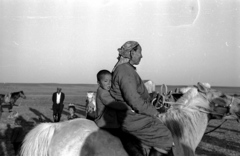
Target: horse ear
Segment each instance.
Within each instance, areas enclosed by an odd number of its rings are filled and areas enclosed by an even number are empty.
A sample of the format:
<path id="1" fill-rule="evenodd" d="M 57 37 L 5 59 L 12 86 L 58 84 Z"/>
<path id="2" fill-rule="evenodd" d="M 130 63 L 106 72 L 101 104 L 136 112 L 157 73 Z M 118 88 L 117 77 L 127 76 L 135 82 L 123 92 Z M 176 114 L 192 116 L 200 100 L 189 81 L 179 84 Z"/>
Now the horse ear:
<path id="1" fill-rule="evenodd" d="M 180 91 L 179 87 L 178 89 L 177 87 L 175 90 L 175 93 L 179 93 Z"/>
<path id="2" fill-rule="evenodd" d="M 209 90 L 208 86 L 207 88 L 203 83 L 198 82 L 196 87 L 197 87 L 198 90 L 203 93 L 207 93 Z"/>
<path id="3" fill-rule="evenodd" d="M 168 97 L 172 95 L 172 91 L 169 91 L 167 94 Z"/>
<path id="4" fill-rule="evenodd" d="M 160 90 L 160 94 L 162 95 L 166 95 L 168 91 L 168 89 L 166 85 L 164 84 L 162 84 Z M 164 93 L 163 89 L 164 87 L 165 91 Z"/>

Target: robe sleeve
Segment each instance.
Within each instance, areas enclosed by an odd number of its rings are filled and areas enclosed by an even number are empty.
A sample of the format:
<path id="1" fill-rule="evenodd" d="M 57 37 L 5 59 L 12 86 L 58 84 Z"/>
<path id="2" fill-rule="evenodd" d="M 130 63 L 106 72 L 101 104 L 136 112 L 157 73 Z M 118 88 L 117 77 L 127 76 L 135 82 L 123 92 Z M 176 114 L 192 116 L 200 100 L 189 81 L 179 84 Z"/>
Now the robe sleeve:
<path id="1" fill-rule="evenodd" d="M 140 94 L 138 93 L 137 88 L 137 75 L 135 75 L 132 71 L 126 70 L 120 75 L 119 76 L 119 83 L 120 89 L 124 99 L 129 106 L 135 111 L 140 114 L 143 114 L 156 117 L 159 113 L 154 106 L 153 106 L 142 98 Z"/>
<path id="2" fill-rule="evenodd" d="M 106 106 L 116 110 L 126 110 L 131 109 L 126 103 L 118 101 L 115 101 L 115 100 L 111 95 L 109 92 L 102 92 L 100 96 L 101 98 L 102 103 Z"/>

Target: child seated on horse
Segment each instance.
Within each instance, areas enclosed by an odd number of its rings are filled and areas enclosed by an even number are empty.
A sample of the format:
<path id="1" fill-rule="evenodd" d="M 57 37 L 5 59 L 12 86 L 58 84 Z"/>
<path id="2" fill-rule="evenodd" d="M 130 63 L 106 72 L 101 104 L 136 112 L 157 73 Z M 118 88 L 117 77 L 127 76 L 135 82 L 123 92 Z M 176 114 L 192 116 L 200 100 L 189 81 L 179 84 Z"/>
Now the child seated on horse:
<path id="1" fill-rule="evenodd" d="M 121 140 L 124 147 L 127 152 L 131 155 L 137 155 L 137 153 L 139 153 L 137 145 L 136 146 L 134 142 L 132 142 L 132 136 L 122 131 L 121 127 L 121 123 L 119 123 L 117 117 L 117 112 L 115 111 L 122 111 L 133 110 L 125 103 L 116 101 L 111 95 L 109 91 L 111 87 L 111 81 L 112 77 L 111 73 L 107 70 L 102 70 L 97 73 L 97 81 L 99 85 L 96 95 L 96 108 L 97 106 L 96 112 L 96 116 L 95 120 L 94 120 L 97 126 L 107 131 Z"/>
<path id="2" fill-rule="evenodd" d="M 131 107 L 124 102 L 122 101 L 120 102 L 115 100 L 110 93 L 110 91 L 112 83 L 112 73 L 107 70 L 100 70 L 97 74 L 97 82 L 99 86 L 97 90 L 96 97 L 96 116 L 94 120 L 97 126 L 107 131 L 113 135 L 119 137 L 123 143 L 123 145 L 125 149 L 130 155 L 134 155 L 134 156 L 138 154 L 140 155 L 148 153 L 141 146 L 141 140 L 139 140 L 134 136 L 128 133 L 122 131 L 122 123 L 119 123 L 118 114 L 118 112 L 124 113 L 127 112 L 131 112 L 135 114 Z M 88 102 L 92 102 L 94 101 L 90 101 Z M 144 152 L 141 151 L 144 150 Z"/>
<path id="3" fill-rule="evenodd" d="M 69 111 L 68 120 L 71 120 L 77 118 L 79 117 L 74 113 L 76 112 L 76 108 L 75 108 L 74 104 L 69 104 L 68 109 Z"/>
<path id="4" fill-rule="evenodd" d="M 94 120 L 98 127 L 102 128 L 108 131 L 114 135 L 115 131 L 120 128 L 120 126 L 117 120 L 116 111 L 117 110 L 125 110 L 129 109 L 127 105 L 126 104 L 115 101 L 115 99 L 111 96 L 109 91 L 111 87 L 111 81 L 112 79 L 111 72 L 107 70 L 100 70 L 97 74 L 97 82 L 99 86 L 97 90 L 96 97 L 96 116 L 95 120 Z"/>

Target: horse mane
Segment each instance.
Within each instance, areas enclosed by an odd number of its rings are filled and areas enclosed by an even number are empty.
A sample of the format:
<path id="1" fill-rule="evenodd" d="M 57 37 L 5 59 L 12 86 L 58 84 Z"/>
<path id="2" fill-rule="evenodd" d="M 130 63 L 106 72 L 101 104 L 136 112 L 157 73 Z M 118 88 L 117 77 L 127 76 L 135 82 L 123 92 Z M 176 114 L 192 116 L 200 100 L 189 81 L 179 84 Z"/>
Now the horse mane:
<path id="1" fill-rule="evenodd" d="M 189 138 L 196 138 L 196 134 L 198 126 L 197 126 L 199 117 L 200 118 L 202 118 L 203 113 L 197 110 L 202 109 L 208 109 L 208 101 L 202 96 L 198 92 L 196 88 L 192 88 L 186 93 L 176 102 L 177 104 L 172 106 L 166 113 L 160 115 L 159 120 L 160 120 L 168 127 L 176 141 L 176 139 L 180 142 L 185 144 L 186 147 L 185 143 L 189 144 L 191 147 L 191 141 Z M 186 139 L 186 135 L 187 135 L 191 136 Z M 187 148 L 184 148 L 185 153 Z M 188 152 L 189 154 L 189 149 Z"/>
<path id="2" fill-rule="evenodd" d="M 21 155 L 28 156 L 38 155 L 41 156 L 48 156 L 48 150 L 50 143 L 55 131 L 58 126 L 57 124 L 49 123 L 44 123 L 37 125 L 34 129 L 29 132 L 24 139 L 23 144 L 21 150 Z M 36 144 L 36 142 L 41 142 L 41 144 Z M 32 141 L 29 141 L 30 140 Z"/>
<path id="3" fill-rule="evenodd" d="M 15 92 L 11 93 L 11 96 L 13 96 L 17 95 L 21 93 L 24 94 L 24 92 L 22 91 L 17 91 L 19 92 Z"/>

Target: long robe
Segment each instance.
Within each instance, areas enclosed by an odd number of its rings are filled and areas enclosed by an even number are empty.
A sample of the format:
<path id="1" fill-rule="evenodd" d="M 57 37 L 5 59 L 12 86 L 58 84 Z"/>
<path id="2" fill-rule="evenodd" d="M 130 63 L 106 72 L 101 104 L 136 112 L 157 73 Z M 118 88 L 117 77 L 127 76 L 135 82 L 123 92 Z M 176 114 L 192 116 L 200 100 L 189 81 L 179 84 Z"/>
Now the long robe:
<path id="1" fill-rule="evenodd" d="M 135 70 L 135 67 L 128 63 L 125 63 L 120 65 L 114 70 L 112 80 L 112 86 L 110 92 L 113 97 L 118 101 L 126 102 L 131 109 L 124 111 L 117 111 L 117 117 L 121 125 L 123 130 L 127 132 L 133 136 L 139 139 L 142 143 L 151 147 L 156 147 L 164 149 L 169 150 L 172 146 L 173 141 L 171 133 L 167 127 L 155 117 L 158 113 L 155 107 L 151 105 L 148 101 L 149 95 L 147 90 L 142 80 Z"/>

